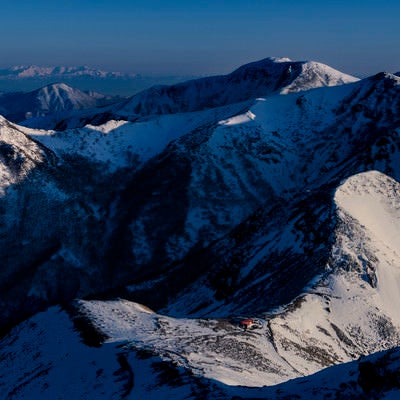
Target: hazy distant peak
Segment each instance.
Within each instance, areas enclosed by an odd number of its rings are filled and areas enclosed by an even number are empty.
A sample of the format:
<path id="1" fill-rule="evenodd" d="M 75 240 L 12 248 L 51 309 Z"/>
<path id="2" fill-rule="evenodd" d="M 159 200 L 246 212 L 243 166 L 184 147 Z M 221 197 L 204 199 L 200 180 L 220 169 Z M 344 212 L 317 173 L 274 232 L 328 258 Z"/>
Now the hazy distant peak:
<path id="1" fill-rule="evenodd" d="M 80 108 L 93 107 L 97 104 L 89 104 L 98 100 L 103 100 L 107 99 L 112 100 L 114 96 L 108 96 L 104 94 L 94 91 L 83 91 L 75 87 L 73 87 L 62 82 L 55 82 L 42 87 L 26 94 L 28 95 L 31 94 L 31 95 L 36 94 L 38 97 L 44 93 L 53 93 L 57 95 L 63 95 L 68 97 L 72 100 L 73 97 L 78 98 L 84 102 L 85 100 L 88 104 L 84 107 L 77 107 Z M 120 99 L 117 96 L 116 99 Z M 103 105 L 102 103 L 97 105 Z"/>
<path id="2" fill-rule="evenodd" d="M 13 122 L 20 122 L 33 117 L 42 117 L 46 115 L 62 111 L 71 110 L 80 110 L 100 106 L 111 103 L 115 101 L 112 97 L 103 95 L 95 92 L 85 92 L 64 83 L 57 82 L 42 87 L 33 91 L 26 93 L 20 92 L 4 94 L 0 96 L 0 112 Z"/>
<path id="3" fill-rule="evenodd" d="M 83 92 L 79 90 L 67 85 L 63 83 L 54 83 L 49 85 L 48 85 L 41 88 L 35 91 L 31 92 L 33 94 L 35 93 L 39 96 L 45 94 L 50 94 L 58 96 L 65 96 L 67 97 L 78 96 L 81 98 L 90 98 L 90 96 Z"/>

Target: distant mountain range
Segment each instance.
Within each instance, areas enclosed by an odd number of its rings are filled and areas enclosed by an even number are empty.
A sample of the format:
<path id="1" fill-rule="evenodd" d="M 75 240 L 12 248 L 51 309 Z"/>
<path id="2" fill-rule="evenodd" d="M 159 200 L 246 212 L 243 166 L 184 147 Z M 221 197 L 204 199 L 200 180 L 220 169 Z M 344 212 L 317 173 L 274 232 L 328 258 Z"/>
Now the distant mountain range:
<path id="1" fill-rule="evenodd" d="M 173 85 L 153 87 L 109 106 L 59 111 L 27 120 L 20 126 L 0 117 L 0 329 L 0 399 L 40 398 L 109 399 L 147 398 L 203 399 L 379 399 L 399 397 L 400 299 L 400 77 L 385 72 L 360 80 L 320 63 L 269 58 L 242 66 L 228 75 L 191 80 Z M 45 88 L 41 95 L 43 106 L 73 102 L 77 108 L 91 99 L 63 85 Z M 254 328 L 242 322 L 254 320 Z"/>
<path id="2" fill-rule="evenodd" d="M 30 66 L 15 66 L 8 68 L 0 69 L 0 91 L 5 92 L 12 92 L 21 91 L 26 92 L 35 90 L 40 87 L 59 82 L 62 82 L 83 91 L 94 91 L 110 95 L 129 96 L 149 87 L 158 84 L 172 84 L 190 78 L 186 76 L 145 76 L 133 73 L 109 72 L 85 66 L 58 66 L 54 67 L 44 66 L 44 67 L 32 65 Z"/>
<path id="3" fill-rule="evenodd" d="M 133 78 L 137 76 L 137 74 L 133 74 L 117 72 L 108 72 L 92 68 L 87 66 L 67 67 L 63 66 L 51 67 L 43 67 L 32 65 L 30 66 L 15 66 L 4 69 L 0 69 L 0 79 L 23 79 L 43 77 L 59 78 L 86 77 L 105 79 L 110 79 Z"/>

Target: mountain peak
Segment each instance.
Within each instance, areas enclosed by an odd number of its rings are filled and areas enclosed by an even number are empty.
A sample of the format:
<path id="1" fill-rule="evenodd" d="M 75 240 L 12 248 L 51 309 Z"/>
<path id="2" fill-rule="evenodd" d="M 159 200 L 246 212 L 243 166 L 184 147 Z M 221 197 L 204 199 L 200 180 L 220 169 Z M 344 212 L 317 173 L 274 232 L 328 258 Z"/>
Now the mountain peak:
<path id="1" fill-rule="evenodd" d="M 281 93 L 284 94 L 291 92 L 296 92 L 326 86 L 337 86 L 358 81 L 359 79 L 355 77 L 339 71 L 325 64 L 314 61 L 301 62 L 301 71 L 298 77 L 291 82 L 291 83 L 282 89 Z"/>
<path id="2" fill-rule="evenodd" d="M 11 121 L 19 123 L 27 119 L 34 117 L 42 117 L 46 115 L 68 110 L 80 110 L 113 103 L 113 98 L 94 92 L 88 93 L 72 87 L 62 82 L 56 82 L 27 93 L 8 93 L 0 95 L 0 109 L 2 114 Z"/>

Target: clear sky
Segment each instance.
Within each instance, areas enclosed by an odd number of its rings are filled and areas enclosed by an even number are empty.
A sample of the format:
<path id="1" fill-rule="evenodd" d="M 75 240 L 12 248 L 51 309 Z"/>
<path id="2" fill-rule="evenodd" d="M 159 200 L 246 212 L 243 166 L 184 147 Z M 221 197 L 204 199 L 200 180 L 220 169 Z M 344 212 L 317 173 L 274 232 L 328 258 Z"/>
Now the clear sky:
<path id="1" fill-rule="evenodd" d="M 315 0 L 208 0 L 163 0 L 4 0 L 2 4 L 0 28 L 0 67 L 6 67 L 17 64 L 56 65 L 86 65 L 111 70 L 148 74 L 211 74 L 226 73 L 243 64 L 270 56 L 290 58 L 294 60 L 313 60 L 323 62 L 343 71 L 363 76 L 372 74 L 383 70 L 393 72 L 400 70 L 400 0 L 349 0 L 345 1 Z"/>

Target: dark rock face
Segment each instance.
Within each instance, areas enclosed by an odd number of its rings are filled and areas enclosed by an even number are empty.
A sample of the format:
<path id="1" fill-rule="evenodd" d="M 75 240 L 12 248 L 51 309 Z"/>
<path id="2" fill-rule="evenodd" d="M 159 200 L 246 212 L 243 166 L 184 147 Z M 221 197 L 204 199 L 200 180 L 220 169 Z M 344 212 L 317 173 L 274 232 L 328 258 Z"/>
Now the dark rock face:
<path id="1" fill-rule="evenodd" d="M 400 378 L 398 370 L 396 368 L 398 357 L 396 350 L 391 350 L 383 354 L 375 360 L 368 360 L 360 361 L 358 365 L 358 371 L 359 373 L 357 383 L 362 389 L 366 398 L 380 398 L 387 392 L 394 390 L 398 390 L 400 387 Z"/>

